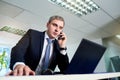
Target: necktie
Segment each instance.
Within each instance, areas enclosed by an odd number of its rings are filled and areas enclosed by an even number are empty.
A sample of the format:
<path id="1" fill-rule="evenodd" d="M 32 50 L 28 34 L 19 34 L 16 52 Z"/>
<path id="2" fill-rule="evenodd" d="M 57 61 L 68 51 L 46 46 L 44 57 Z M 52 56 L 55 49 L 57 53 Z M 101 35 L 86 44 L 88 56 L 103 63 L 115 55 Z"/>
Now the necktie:
<path id="1" fill-rule="evenodd" d="M 47 69 L 49 64 L 49 57 L 50 53 L 51 43 L 54 41 L 48 38 L 46 38 L 48 43 L 46 47 L 44 58 L 42 59 L 42 63 L 39 63 L 39 64 L 36 69 L 35 73 L 37 74 L 35 75 L 40 75 L 43 71 Z"/>
<path id="2" fill-rule="evenodd" d="M 44 70 L 48 68 L 49 62 L 50 51 L 52 40 L 48 38 L 47 37 L 47 41 L 48 43 L 46 47 L 45 56 L 44 57 L 42 69 Z"/>

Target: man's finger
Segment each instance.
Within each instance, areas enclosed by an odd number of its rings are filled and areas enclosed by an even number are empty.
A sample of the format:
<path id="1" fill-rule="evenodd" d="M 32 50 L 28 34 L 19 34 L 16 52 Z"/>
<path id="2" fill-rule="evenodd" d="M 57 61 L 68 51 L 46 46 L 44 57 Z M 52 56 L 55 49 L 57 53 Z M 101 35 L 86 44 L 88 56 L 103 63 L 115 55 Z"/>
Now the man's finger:
<path id="1" fill-rule="evenodd" d="M 25 71 L 24 75 L 28 76 L 29 75 L 35 75 L 35 72 L 31 70 L 27 65 L 24 69 L 25 70 L 24 73 Z"/>
<path id="2" fill-rule="evenodd" d="M 22 76 L 23 74 L 23 68 L 19 68 L 18 72 L 18 76 Z"/>
<path id="3" fill-rule="evenodd" d="M 13 72 L 13 75 L 16 76 L 17 76 L 18 72 L 18 70 L 16 68 Z"/>

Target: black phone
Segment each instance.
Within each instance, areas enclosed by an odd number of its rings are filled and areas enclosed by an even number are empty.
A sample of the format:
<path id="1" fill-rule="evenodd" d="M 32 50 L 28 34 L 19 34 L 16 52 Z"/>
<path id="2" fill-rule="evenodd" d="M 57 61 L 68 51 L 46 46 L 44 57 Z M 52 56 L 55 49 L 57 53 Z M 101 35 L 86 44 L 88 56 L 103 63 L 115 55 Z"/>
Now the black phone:
<path id="1" fill-rule="evenodd" d="M 58 40 L 64 40 L 65 38 L 61 35 L 62 33 L 62 31 L 58 37 Z"/>

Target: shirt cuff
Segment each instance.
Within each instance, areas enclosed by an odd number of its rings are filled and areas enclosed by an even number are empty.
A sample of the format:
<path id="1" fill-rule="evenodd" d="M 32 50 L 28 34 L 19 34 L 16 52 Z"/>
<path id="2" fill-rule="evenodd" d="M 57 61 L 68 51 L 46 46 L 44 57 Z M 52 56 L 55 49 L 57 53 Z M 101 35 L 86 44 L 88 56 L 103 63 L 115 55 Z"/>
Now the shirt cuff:
<path id="1" fill-rule="evenodd" d="M 22 62 L 16 62 L 13 67 L 13 71 L 15 67 L 19 64 L 26 65 Z"/>
<path id="2" fill-rule="evenodd" d="M 61 50 L 60 52 L 61 54 L 66 55 L 67 51 L 66 53 L 66 50 Z"/>

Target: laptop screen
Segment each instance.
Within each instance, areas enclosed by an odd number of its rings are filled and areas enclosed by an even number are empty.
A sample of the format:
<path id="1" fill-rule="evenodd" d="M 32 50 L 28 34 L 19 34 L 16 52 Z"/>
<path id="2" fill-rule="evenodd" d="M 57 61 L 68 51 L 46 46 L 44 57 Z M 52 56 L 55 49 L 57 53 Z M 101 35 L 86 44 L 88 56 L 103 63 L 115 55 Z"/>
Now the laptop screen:
<path id="1" fill-rule="evenodd" d="M 82 39 L 82 40 L 75 53 L 68 67 L 65 71 L 64 73 L 67 74 L 80 74 L 93 73 L 95 68 L 96 68 L 97 65 L 104 53 L 106 49 L 105 47 L 94 42 L 90 41 L 86 39 Z"/>

